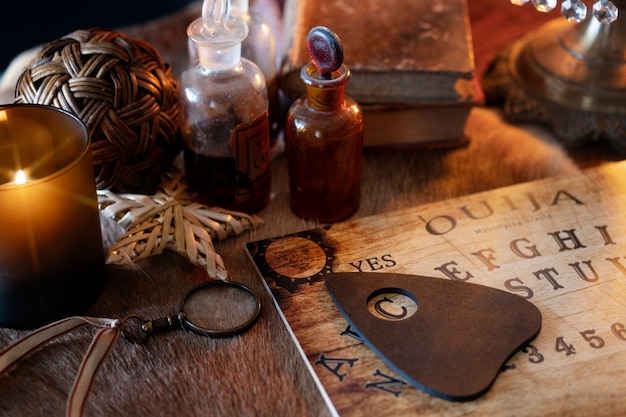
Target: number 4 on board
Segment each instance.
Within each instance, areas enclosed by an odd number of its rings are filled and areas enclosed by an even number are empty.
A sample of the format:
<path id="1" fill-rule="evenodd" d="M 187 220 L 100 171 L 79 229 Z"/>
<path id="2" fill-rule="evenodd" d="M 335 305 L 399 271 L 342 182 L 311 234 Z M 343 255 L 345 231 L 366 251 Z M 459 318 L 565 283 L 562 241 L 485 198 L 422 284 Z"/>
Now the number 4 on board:
<path id="1" fill-rule="evenodd" d="M 555 350 L 558 352 L 565 352 L 567 357 L 571 354 L 575 354 L 576 352 L 574 346 L 565 342 L 563 337 L 557 337 L 556 340 Z"/>

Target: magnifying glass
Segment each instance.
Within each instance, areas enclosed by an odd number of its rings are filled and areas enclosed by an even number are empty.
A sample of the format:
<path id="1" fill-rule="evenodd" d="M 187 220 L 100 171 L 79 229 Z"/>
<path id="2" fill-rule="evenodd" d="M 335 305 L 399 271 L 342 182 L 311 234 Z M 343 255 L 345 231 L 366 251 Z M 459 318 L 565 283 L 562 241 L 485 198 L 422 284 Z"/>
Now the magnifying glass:
<path id="1" fill-rule="evenodd" d="M 181 301 L 178 313 L 154 320 L 142 320 L 138 315 L 131 315 L 124 320 L 124 336 L 133 343 L 141 343 L 150 335 L 181 328 L 203 336 L 214 338 L 221 338 L 233 336 L 244 332 L 251 328 L 259 316 L 261 308 L 260 300 L 249 287 L 237 282 L 227 281 L 208 281 L 193 287 Z M 133 331 L 128 324 L 131 320 L 141 322 L 140 331 Z"/>

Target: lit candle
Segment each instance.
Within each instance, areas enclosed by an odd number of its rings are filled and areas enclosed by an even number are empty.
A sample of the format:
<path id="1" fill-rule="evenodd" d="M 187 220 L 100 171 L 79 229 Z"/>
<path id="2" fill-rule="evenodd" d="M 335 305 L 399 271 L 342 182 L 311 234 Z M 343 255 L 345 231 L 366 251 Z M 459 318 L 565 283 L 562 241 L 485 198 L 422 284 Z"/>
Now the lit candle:
<path id="1" fill-rule="evenodd" d="M 15 184 L 22 185 L 20 184 L 25 184 L 26 180 L 26 176 L 24 172 L 21 169 L 17 171 L 15 178 Z"/>
<path id="2" fill-rule="evenodd" d="M 102 290 L 104 282 L 104 256 L 95 184 L 95 178 L 87 128 L 79 119 L 57 108 L 38 105 L 0 105 L 0 327 L 33 328 L 63 317 L 80 313 L 93 303 Z"/>

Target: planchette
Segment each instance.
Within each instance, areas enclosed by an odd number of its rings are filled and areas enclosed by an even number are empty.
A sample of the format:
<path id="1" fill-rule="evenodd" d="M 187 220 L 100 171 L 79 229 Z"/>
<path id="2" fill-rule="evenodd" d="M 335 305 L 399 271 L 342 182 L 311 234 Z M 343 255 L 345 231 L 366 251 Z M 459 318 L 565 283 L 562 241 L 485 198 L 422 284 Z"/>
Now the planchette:
<path id="1" fill-rule="evenodd" d="M 519 296 L 481 285 L 423 276 L 392 273 L 331 273 L 325 275 L 326 284 L 338 308 L 367 344 L 392 369 L 416 387 L 434 396 L 453 401 L 467 401 L 479 397 L 490 388 L 508 359 L 537 336 L 541 328 L 542 317 L 538 308 Z"/>

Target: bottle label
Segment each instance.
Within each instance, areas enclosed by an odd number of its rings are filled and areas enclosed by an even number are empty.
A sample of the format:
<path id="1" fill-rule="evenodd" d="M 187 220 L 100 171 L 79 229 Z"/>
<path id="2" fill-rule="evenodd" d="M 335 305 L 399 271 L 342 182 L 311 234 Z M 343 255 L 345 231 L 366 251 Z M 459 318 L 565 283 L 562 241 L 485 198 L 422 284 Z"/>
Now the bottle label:
<path id="1" fill-rule="evenodd" d="M 254 198 L 261 198 L 264 194 L 269 193 L 270 177 L 269 121 L 267 112 L 265 112 L 249 123 L 241 123 L 231 132 L 230 142 L 231 148 L 235 157 L 237 174 L 243 181 L 237 181 L 238 185 L 235 198 L 239 202 L 244 201 Z"/>

